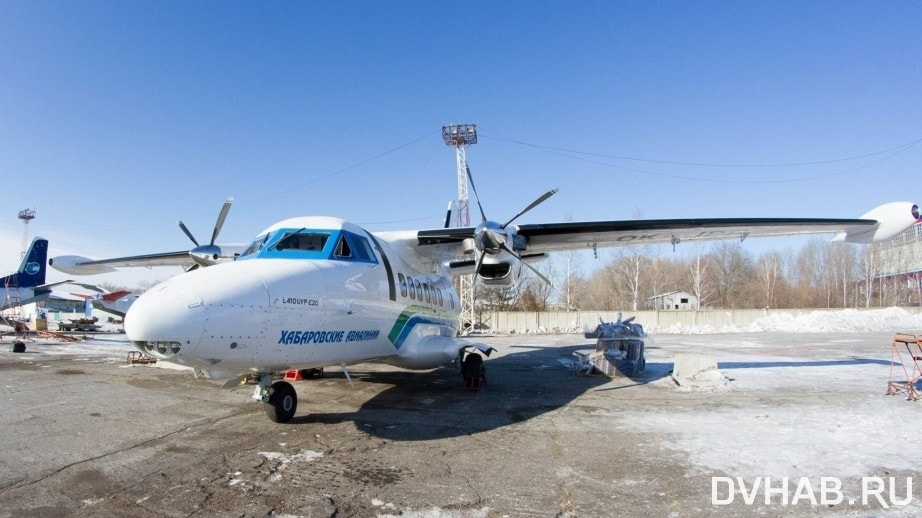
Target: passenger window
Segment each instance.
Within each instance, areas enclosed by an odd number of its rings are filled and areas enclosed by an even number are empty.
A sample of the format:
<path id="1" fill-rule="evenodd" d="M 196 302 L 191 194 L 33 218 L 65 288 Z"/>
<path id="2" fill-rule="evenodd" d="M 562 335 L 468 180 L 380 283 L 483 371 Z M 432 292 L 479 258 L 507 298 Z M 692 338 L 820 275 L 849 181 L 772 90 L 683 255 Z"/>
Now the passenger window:
<path id="1" fill-rule="evenodd" d="M 414 283 L 415 283 L 416 299 L 420 301 L 424 300 L 423 299 L 423 295 L 421 282 L 419 280 L 415 280 Z"/>
<path id="2" fill-rule="evenodd" d="M 401 296 L 406 297 L 408 296 L 407 287 L 407 283 L 406 278 L 403 273 L 398 273 L 398 277 L 400 286 Z"/>

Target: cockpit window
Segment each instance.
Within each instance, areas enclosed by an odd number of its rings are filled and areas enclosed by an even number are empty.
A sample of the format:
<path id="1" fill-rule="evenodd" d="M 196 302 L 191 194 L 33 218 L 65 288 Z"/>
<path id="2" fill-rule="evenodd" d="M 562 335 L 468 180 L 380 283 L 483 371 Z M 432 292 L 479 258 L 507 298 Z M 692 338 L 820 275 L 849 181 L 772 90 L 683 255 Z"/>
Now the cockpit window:
<path id="1" fill-rule="evenodd" d="M 338 258 L 349 258 L 353 257 L 352 250 L 347 240 L 345 235 L 341 235 L 338 242 L 334 252 L 334 256 Z"/>
<path id="2" fill-rule="evenodd" d="M 376 264 L 378 260 L 369 241 L 365 236 L 343 229 L 315 228 L 311 229 L 304 227 L 299 229 L 291 228 L 279 228 L 271 231 L 253 241 L 242 255 L 248 258 L 274 258 L 319 260 L 328 259 Z"/>
<path id="3" fill-rule="evenodd" d="M 375 263 L 377 262 L 367 239 L 360 235 L 347 231 L 343 231 L 339 238 L 333 253 L 333 258 L 343 260 L 352 260 L 360 262 Z"/>
<path id="4" fill-rule="evenodd" d="M 252 242 L 245 250 L 240 256 L 243 257 L 257 252 L 262 249 L 268 238 L 270 234 L 265 234 Z"/>
<path id="5" fill-rule="evenodd" d="M 351 235 L 354 247 L 354 251 L 357 259 L 364 262 L 375 262 L 375 258 L 368 242 L 364 237 L 357 235 Z"/>
<path id="6" fill-rule="evenodd" d="M 330 235 L 326 233 L 304 232 L 287 233 L 273 248 L 278 251 L 287 250 L 314 251 L 322 251 Z"/>

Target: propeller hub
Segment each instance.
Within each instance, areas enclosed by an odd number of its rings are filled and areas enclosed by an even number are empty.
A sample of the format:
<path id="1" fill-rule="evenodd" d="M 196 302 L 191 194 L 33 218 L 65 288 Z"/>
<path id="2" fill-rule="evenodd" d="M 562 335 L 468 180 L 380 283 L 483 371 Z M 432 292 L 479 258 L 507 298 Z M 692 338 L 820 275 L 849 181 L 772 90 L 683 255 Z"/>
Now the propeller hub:
<path id="1" fill-rule="evenodd" d="M 486 222 L 478 227 L 475 233 L 475 242 L 477 249 L 484 253 L 495 255 L 501 251 L 506 243 L 506 234 L 502 228 L 494 222 Z"/>

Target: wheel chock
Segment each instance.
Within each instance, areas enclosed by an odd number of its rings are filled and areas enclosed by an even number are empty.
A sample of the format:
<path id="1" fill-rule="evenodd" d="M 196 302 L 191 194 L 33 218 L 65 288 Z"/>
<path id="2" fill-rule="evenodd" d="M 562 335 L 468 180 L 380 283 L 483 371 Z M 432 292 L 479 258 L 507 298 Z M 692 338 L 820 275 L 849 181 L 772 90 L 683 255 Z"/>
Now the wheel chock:
<path id="1" fill-rule="evenodd" d="M 300 370 L 290 370 L 285 372 L 283 379 L 286 381 L 299 381 L 304 379 L 302 375 Z"/>

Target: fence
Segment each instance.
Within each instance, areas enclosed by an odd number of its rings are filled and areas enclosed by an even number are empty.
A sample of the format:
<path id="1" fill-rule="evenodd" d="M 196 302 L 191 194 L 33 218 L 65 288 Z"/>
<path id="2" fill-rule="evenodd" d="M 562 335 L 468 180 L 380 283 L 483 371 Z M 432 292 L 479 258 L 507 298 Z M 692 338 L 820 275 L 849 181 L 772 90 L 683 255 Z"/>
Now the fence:
<path id="1" fill-rule="evenodd" d="M 609 312 L 585 311 L 509 312 L 485 312 L 481 314 L 481 328 L 488 331 L 504 333 L 521 332 L 578 332 L 584 329 L 594 329 L 600 320 L 608 322 L 617 320 L 619 316 L 624 319 L 633 317 L 649 331 L 698 327 L 705 327 L 715 329 L 746 328 L 758 320 L 773 316 L 793 318 L 816 312 L 842 312 L 843 309 L 737 309 L 733 310 L 708 310 L 704 311 L 678 310 L 613 311 Z M 922 308 L 902 308 L 908 312 L 915 315 L 922 313 Z M 857 313 L 868 311 L 880 311 L 882 308 L 851 309 Z"/>

